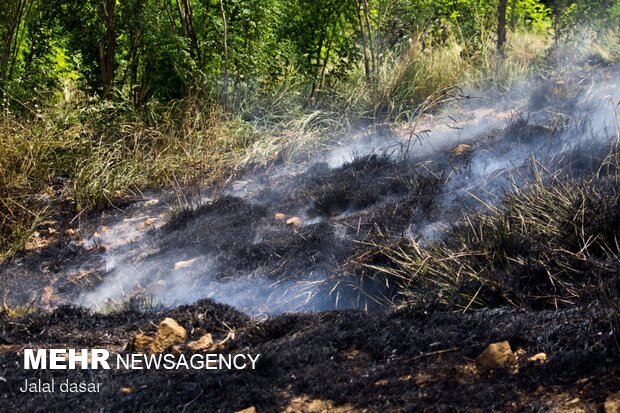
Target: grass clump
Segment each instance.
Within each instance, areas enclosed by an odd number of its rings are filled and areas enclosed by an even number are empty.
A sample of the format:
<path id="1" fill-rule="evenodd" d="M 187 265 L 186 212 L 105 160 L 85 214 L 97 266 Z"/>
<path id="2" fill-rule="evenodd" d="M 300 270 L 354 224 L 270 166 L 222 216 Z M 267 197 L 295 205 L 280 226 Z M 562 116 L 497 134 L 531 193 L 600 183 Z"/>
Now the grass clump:
<path id="1" fill-rule="evenodd" d="M 411 304 L 438 299 L 445 304 L 465 309 L 510 305 L 526 309 L 559 308 L 593 301 L 612 302 L 603 291 L 614 291 L 610 286 L 618 284 L 620 268 L 620 178 L 614 156 L 606 161 L 605 170 L 583 179 L 541 178 L 530 184 L 507 195 L 502 203 L 486 212 L 467 216 L 446 235 L 443 241 L 422 245 L 413 239 L 405 238 L 382 250 L 388 262 L 382 265 L 369 265 L 374 269 L 386 274 L 398 284 L 405 303 Z"/>
<path id="2" fill-rule="evenodd" d="M 128 313 L 131 314 L 143 314 L 154 313 L 163 309 L 163 306 L 155 301 L 151 295 L 136 295 L 134 296 L 130 296 L 124 297 L 116 301 L 112 300 L 106 301 L 102 306 L 97 309 L 99 313 L 108 315 Z"/>
<path id="3" fill-rule="evenodd" d="M 529 74 L 543 58 L 550 44 L 544 35 L 534 32 L 517 31 L 512 34 L 506 47 L 508 51 L 503 59 L 498 58 L 495 47 L 495 41 L 492 33 L 485 33 L 473 43 L 464 38 L 456 26 L 446 34 L 446 38 L 440 43 L 434 41 L 423 33 L 416 34 L 406 39 L 383 56 L 374 79 L 369 83 L 365 78 L 363 72 L 358 71 L 353 80 L 335 89 L 341 94 L 342 106 L 356 117 L 373 119 L 387 119 L 394 122 L 411 120 L 423 110 L 428 98 L 442 91 L 447 91 L 455 87 L 465 88 L 469 90 L 481 89 L 492 85 L 505 88 Z"/>

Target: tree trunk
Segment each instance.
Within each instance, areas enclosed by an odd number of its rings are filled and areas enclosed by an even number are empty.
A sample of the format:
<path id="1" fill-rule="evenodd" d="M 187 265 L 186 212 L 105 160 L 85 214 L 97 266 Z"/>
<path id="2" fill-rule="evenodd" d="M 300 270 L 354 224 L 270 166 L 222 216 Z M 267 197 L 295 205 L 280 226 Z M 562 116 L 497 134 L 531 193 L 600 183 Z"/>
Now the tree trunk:
<path id="1" fill-rule="evenodd" d="M 182 27 L 185 35 L 190 41 L 191 48 L 190 51 L 191 56 L 198 61 L 199 65 L 202 65 L 202 57 L 198 41 L 198 37 L 193 24 L 193 9 L 191 0 L 177 0 L 177 6 Z"/>
<path id="2" fill-rule="evenodd" d="M 364 61 L 365 75 L 367 80 L 371 79 L 370 78 L 370 74 L 369 59 L 368 55 L 366 35 L 363 21 L 361 11 L 361 5 L 359 0 L 355 0 L 356 2 L 356 6 L 359 24 L 361 37 L 362 37 L 362 44 L 364 57 Z"/>
<path id="3" fill-rule="evenodd" d="M 224 110 L 226 110 L 228 103 L 228 85 L 229 79 L 228 66 L 229 62 L 228 43 L 228 31 L 226 17 L 223 0 L 220 0 L 220 5 L 223 22 L 223 32 L 224 54 L 223 77 L 223 87 L 221 99 Z"/>
<path id="4" fill-rule="evenodd" d="M 11 14 L 11 17 L 9 21 L 5 22 L 6 28 L 6 33 L 2 45 L 2 52 L 0 55 L 0 85 L 9 78 L 18 56 L 19 40 L 19 34 L 24 16 L 24 11 L 29 0 L 17 0 L 14 4 L 15 8 Z"/>
<path id="5" fill-rule="evenodd" d="M 323 63 L 320 77 L 319 88 L 320 90 L 323 89 L 324 82 L 326 70 L 329 60 L 332 43 L 333 37 L 333 33 L 327 44 L 326 55 Z"/>
<path id="6" fill-rule="evenodd" d="M 308 100 L 312 101 L 315 95 L 317 88 L 320 74 L 321 66 L 321 54 L 323 47 L 326 34 L 324 27 L 321 32 L 315 58 L 316 62 L 316 71 L 313 73 L 314 77 L 310 95 Z"/>
<path id="7" fill-rule="evenodd" d="M 501 58 L 504 56 L 504 47 L 506 44 L 506 8 L 508 4 L 508 0 L 499 0 L 499 3 L 497 7 L 497 52 Z"/>
<path id="8" fill-rule="evenodd" d="M 113 91 L 113 85 L 115 73 L 115 49 L 116 45 L 115 22 L 115 10 L 116 0 L 104 0 L 102 7 L 102 15 L 105 25 L 105 34 L 103 38 L 100 42 L 99 49 L 103 91 L 103 96 L 107 99 L 112 97 Z"/>
<path id="9" fill-rule="evenodd" d="M 367 0 L 362 0 L 364 8 L 364 14 L 366 25 L 367 32 L 367 36 L 369 43 L 371 59 L 371 72 L 374 77 L 376 70 L 376 53 L 374 45 L 373 36 L 373 32 L 369 17 L 369 9 Z"/>
<path id="10" fill-rule="evenodd" d="M 498 17 L 497 40 L 497 51 L 499 56 L 502 57 L 504 56 L 504 48 L 506 41 L 506 18 L 507 4 L 507 0 L 499 0 L 498 9 Z"/>
<path id="11" fill-rule="evenodd" d="M 558 49 L 559 43 L 562 33 L 561 20 L 564 7 L 564 0 L 558 0 L 554 2 L 553 9 L 553 20 L 552 25 L 554 32 L 554 41 L 556 52 Z"/>

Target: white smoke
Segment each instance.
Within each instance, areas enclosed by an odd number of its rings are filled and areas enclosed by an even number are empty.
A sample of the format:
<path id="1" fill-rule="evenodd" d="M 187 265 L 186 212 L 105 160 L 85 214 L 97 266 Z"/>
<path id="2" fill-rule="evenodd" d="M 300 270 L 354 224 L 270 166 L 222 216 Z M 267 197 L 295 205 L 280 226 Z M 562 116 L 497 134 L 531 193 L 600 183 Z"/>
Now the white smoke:
<path id="1" fill-rule="evenodd" d="M 418 240 L 440 240 L 454 217 L 471 208 L 479 208 L 499 202 L 505 193 L 514 189 L 514 183 L 528 180 L 526 168 L 534 161 L 543 165 L 555 162 L 577 149 L 588 150 L 605 145 L 618 130 L 613 105 L 620 100 L 617 76 L 600 82 L 578 98 L 572 106 L 565 108 L 546 103 L 532 105 L 532 95 L 538 85 L 524 83 L 500 97 L 492 97 L 488 91 L 481 99 L 472 99 L 449 105 L 436 114 L 423 116 L 416 123 L 402 127 L 390 136 L 367 135 L 356 141 L 337 144 L 334 149 L 317 158 L 315 162 L 325 162 L 334 170 L 355 157 L 375 153 L 385 153 L 395 157 L 407 156 L 409 162 L 423 164 L 432 169 L 435 157 L 448 154 L 456 145 L 471 145 L 472 150 L 466 166 L 455 166 L 445 179 L 445 184 L 437 202 L 440 210 L 447 212 L 438 217 L 412 223 L 408 233 Z M 257 269 L 222 280 L 213 255 L 179 250 L 174 254 L 159 254 L 156 242 L 150 242 L 148 230 L 160 227 L 165 220 L 165 211 L 159 207 L 151 210 L 145 205 L 136 216 L 126 217 L 108 228 L 100 228 L 94 236 L 84 242 L 84 248 L 104 247 L 106 275 L 100 285 L 80 296 L 78 303 L 93 307 L 101 306 L 110 300 L 119 301 L 137 294 L 150 295 L 155 301 L 169 306 L 191 302 L 205 298 L 232 305 L 252 315 L 276 314 L 283 312 L 325 310 L 341 305 L 326 297 L 325 284 L 326 274 L 309 271 L 305 277 L 275 281 Z M 274 192 L 288 190 L 292 180 L 308 171 L 313 162 L 287 164 L 255 176 L 247 176 L 230 183 L 223 194 L 242 198 L 250 202 L 275 208 L 272 200 L 261 198 L 267 188 Z M 529 126 L 539 125 L 550 130 L 556 125 L 558 132 L 548 136 L 538 133 L 528 139 L 500 136 L 509 126 L 520 121 Z M 322 224 L 329 218 L 305 216 L 305 210 L 285 212 L 299 216 L 304 226 Z M 252 242 L 259 245 L 270 224 L 257 224 Z M 337 238 L 347 238 L 347 231 L 338 226 L 337 217 L 331 222 Z"/>

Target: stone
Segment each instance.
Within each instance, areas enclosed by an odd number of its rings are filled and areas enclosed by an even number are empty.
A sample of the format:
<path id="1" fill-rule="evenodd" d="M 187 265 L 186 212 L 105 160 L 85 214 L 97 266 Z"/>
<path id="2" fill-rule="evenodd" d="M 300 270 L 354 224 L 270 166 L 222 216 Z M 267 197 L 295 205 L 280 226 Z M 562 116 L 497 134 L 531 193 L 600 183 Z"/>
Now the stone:
<path id="1" fill-rule="evenodd" d="M 504 366 L 513 358 L 513 354 L 510 345 L 507 340 L 502 342 L 492 343 L 476 358 L 476 362 L 480 365 L 487 368 L 496 368 Z"/>
<path id="2" fill-rule="evenodd" d="M 128 386 L 126 387 L 121 387 L 120 392 L 125 395 L 133 393 L 133 388 Z"/>
<path id="3" fill-rule="evenodd" d="M 187 268 L 193 265 L 194 263 L 198 258 L 198 257 L 192 259 L 184 261 L 180 261 L 175 263 L 174 268 L 175 270 Z"/>
<path id="4" fill-rule="evenodd" d="M 246 408 L 242 410 L 240 410 L 234 413 L 257 413 L 257 411 L 255 407 L 253 406 Z"/>
<path id="5" fill-rule="evenodd" d="M 604 404 L 604 412 L 607 413 L 620 413 L 620 392 L 616 393 L 616 394 L 609 396 L 606 400 Z"/>
<path id="6" fill-rule="evenodd" d="M 208 351 L 214 347 L 214 343 L 211 334 L 207 333 L 202 336 L 199 340 L 189 342 L 187 346 L 190 350 L 195 351 Z"/>
<path id="7" fill-rule="evenodd" d="M 149 349 L 155 339 L 142 333 L 137 333 L 134 337 L 131 344 L 131 350 L 134 351 L 141 352 Z"/>
<path id="8" fill-rule="evenodd" d="M 150 347 L 152 353 L 161 353 L 170 347 L 183 342 L 187 337 L 187 331 L 172 318 L 165 318 L 160 324 L 153 342 Z"/>
<path id="9" fill-rule="evenodd" d="M 541 352 L 542 353 L 538 353 L 527 359 L 531 362 L 541 363 L 541 364 L 546 362 L 547 360 L 547 356 L 546 354 Z"/>
<path id="10" fill-rule="evenodd" d="M 456 147 L 452 149 L 452 154 L 458 156 L 459 156 L 470 151 L 471 149 L 471 145 L 465 144 L 462 143 L 462 144 L 457 145 Z"/>
<path id="11" fill-rule="evenodd" d="M 294 226 L 301 226 L 302 222 L 301 218 L 297 217 L 291 217 L 293 218 L 289 218 L 286 222 L 287 225 Z"/>

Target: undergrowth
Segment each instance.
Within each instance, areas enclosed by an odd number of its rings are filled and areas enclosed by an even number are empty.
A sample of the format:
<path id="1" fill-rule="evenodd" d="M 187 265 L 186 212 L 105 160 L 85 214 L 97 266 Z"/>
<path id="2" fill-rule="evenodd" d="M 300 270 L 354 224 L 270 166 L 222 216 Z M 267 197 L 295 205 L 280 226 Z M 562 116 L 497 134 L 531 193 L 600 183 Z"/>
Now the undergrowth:
<path id="1" fill-rule="evenodd" d="M 313 150 L 332 134 L 341 130 L 318 113 L 303 114 L 280 123 L 267 125 L 222 112 L 214 105 L 202 105 L 190 98 L 169 107 L 154 105 L 140 113 L 132 110 L 122 102 L 88 102 L 84 100 L 18 114 L 5 113 L 0 124 L 0 250 L 0 257 L 21 250 L 38 224 L 50 216 L 55 200 L 66 200 L 72 203 L 75 215 L 83 211 L 110 207 L 120 200 L 139 197 L 142 190 L 150 188 L 182 188 L 191 183 L 215 183 L 224 181 L 237 171 L 254 164 L 262 164 L 278 157 L 287 158 L 302 150 Z"/>

